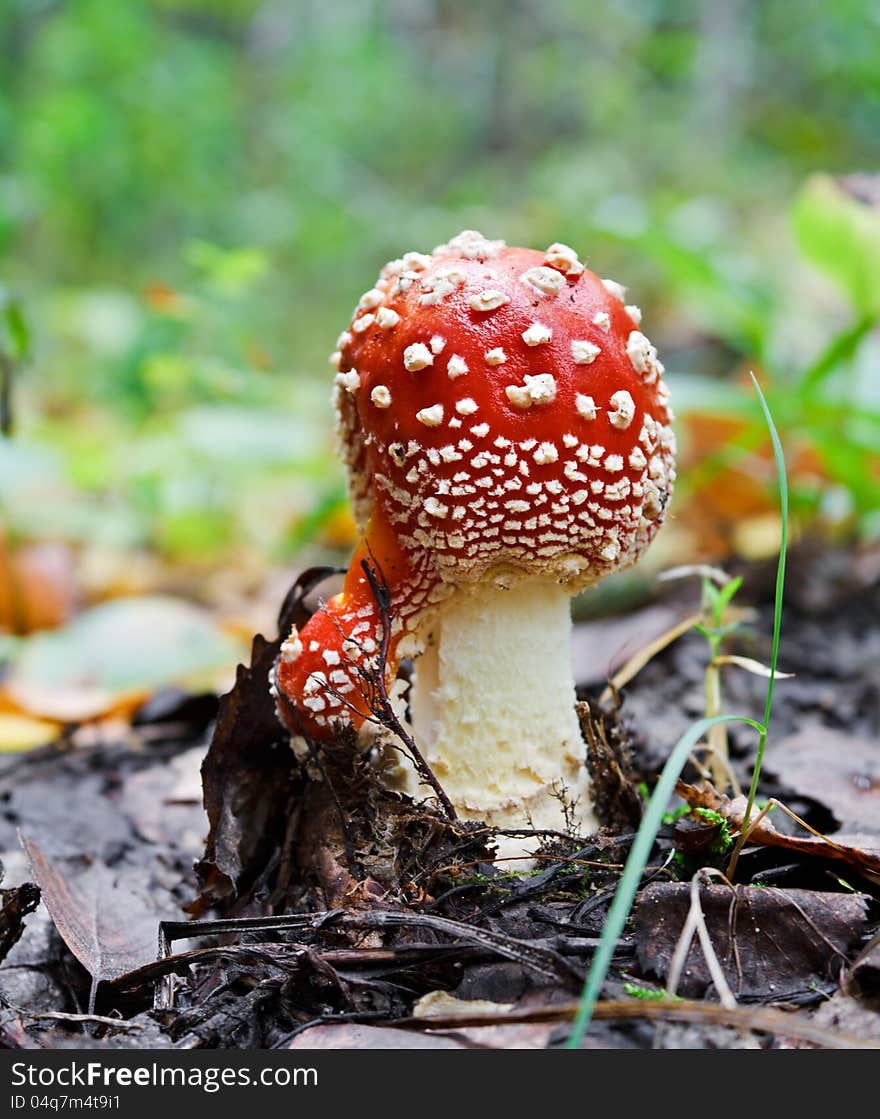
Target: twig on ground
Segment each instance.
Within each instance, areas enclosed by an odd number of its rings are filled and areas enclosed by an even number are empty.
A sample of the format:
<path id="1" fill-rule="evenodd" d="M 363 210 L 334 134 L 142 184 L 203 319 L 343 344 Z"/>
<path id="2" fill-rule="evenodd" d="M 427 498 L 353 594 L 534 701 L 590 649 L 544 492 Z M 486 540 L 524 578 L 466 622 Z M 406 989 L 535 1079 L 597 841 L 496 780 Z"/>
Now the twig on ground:
<path id="1" fill-rule="evenodd" d="M 762 1032 L 837 1049 L 880 1049 L 880 1041 L 872 1041 L 827 1029 L 814 1023 L 801 1014 L 766 1008 L 724 1007 L 717 1004 L 677 999 L 673 1001 L 650 1001 L 634 999 L 598 1001 L 594 1006 L 592 1016 L 595 1020 L 667 1020 L 722 1025 Z M 476 1027 L 548 1022 L 569 1022 L 576 1017 L 580 1003 L 572 1002 L 550 1006 L 541 1006 L 495 1014 L 450 1015 L 443 1017 L 413 1017 L 383 1022 L 390 1028 L 410 1029 L 422 1031 L 444 1031 Z"/>
<path id="2" fill-rule="evenodd" d="M 91 1013 L 84 1014 L 55 1011 L 34 1011 L 19 1006 L 9 1001 L 5 996 L 0 993 L 0 1005 L 25 1018 L 36 1021 L 42 1020 L 83 1024 L 91 1024 L 102 1025 L 124 1031 L 141 1031 L 144 1027 L 138 1023 L 128 1022 L 123 1019 Z"/>

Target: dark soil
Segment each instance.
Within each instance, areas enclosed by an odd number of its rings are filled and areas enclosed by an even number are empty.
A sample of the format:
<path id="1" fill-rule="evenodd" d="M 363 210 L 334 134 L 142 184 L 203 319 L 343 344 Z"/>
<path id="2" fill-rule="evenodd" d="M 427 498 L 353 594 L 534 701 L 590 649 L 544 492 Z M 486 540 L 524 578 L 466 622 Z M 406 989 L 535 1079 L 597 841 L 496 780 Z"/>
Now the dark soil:
<path id="1" fill-rule="evenodd" d="M 253 670 L 242 669 L 232 698 L 157 696 L 142 712 L 126 741 L 55 747 L 0 759 L 0 845 L 6 870 L 0 918 L 0 1044 L 13 1048 L 122 1047 L 305 1048 L 542 1048 L 562 1045 L 638 822 L 641 785 L 650 788 L 676 739 L 703 710 L 707 642 L 691 631 L 652 660 L 614 701 L 597 704 L 608 674 L 634 649 L 696 608 L 699 588 L 689 579 L 623 616 L 580 623 L 575 645 L 585 725 L 605 826 L 596 837 L 545 836 L 537 868 L 528 874 L 501 873 L 491 862 L 491 834 L 389 794 L 345 738 L 311 760 L 330 780 L 316 782 L 294 767 L 264 689 L 273 644 L 257 641 Z M 776 797 L 843 851 L 833 857 L 822 839 L 809 848 L 753 843 L 739 859 L 736 891 L 719 876 L 726 864 L 724 824 L 703 813 L 663 826 L 584 1045 L 594 1048 L 880 1047 L 880 877 L 873 872 L 880 849 L 880 554 L 802 548 L 790 558 L 779 668 L 796 676 L 778 682 L 760 800 Z M 774 567 L 750 567 L 737 600 L 756 609 L 729 651 L 768 662 Z M 761 718 L 767 681 L 731 665 L 723 673 L 724 710 Z M 695 940 L 681 961 L 677 1002 L 659 1001 L 696 896 L 715 966 Z M 756 746 L 752 730 L 731 730 L 732 764 L 746 786 Z M 771 821 L 785 837 L 816 839 L 778 810 Z M 204 775 L 211 830 L 207 847 L 200 767 L 213 740 Z"/>

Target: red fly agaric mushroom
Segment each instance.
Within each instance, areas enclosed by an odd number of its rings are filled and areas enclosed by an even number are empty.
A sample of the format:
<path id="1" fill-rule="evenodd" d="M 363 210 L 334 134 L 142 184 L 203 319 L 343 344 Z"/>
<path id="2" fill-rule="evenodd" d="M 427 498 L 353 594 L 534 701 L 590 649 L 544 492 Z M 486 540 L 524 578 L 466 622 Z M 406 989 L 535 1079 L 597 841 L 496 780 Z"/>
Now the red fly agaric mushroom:
<path id="1" fill-rule="evenodd" d="M 321 740 L 341 721 L 360 726 L 371 715 L 360 672 L 375 663 L 385 635 L 386 683 L 390 686 L 402 656 L 419 656 L 410 701 L 415 739 L 458 814 L 509 829 L 594 827 L 569 651 L 570 597 L 607 574 L 633 563 L 661 525 L 674 477 L 674 442 L 662 366 L 621 286 L 590 273 L 566 245 L 554 244 L 545 252 L 514 248 L 467 230 L 429 255 L 412 253 L 390 263 L 362 298 L 334 353 L 339 444 L 348 468 L 351 499 L 363 538 L 340 592 L 284 644 L 275 679 L 300 731 Z M 387 583 L 393 614 L 386 637 L 364 559 Z M 419 777 L 412 772 L 407 787 L 419 792 Z"/>

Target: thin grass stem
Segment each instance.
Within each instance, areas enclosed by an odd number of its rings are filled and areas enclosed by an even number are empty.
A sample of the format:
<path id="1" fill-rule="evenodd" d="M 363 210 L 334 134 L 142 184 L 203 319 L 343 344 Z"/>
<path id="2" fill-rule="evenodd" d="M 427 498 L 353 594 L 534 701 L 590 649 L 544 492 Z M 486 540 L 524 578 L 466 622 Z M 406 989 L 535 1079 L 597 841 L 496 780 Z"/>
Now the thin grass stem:
<path id="1" fill-rule="evenodd" d="M 764 395 L 755 376 L 750 373 L 770 434 L 776 467 L 780 502 L 781 534 L 775 586 L 773 631 L 770 668 L 762 726 L 744 818 L 744 825 L 736 841 L 727 870 L 727 877 L 733 880 L 740 855 L 750 829 L 750 822 L 765 751 L 771 714 L 779 650 L 788 535 L 788 514 L 789 510 L 787 477 L 783 450 L 778 433 Z"/>

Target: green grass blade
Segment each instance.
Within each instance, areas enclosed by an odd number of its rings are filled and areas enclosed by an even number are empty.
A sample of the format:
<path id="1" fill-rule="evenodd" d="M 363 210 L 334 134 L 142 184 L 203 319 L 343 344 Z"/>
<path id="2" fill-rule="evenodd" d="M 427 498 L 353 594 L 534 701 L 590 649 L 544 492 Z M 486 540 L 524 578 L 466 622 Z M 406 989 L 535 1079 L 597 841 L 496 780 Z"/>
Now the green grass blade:
<path id="1" fill-rule="evenodd" d="M 754 373 L 749 373 L 762 408 L 771 439 L 776 467 L 780 504 L 781 531 L 775 588 L 773 633 L 770 663 L 770 676 L 768 682 L 762 728 L 745 811 L 743 828 L 734 847 L 727 870 L 728 877 L 733 878 L 741 851 L 746 841 L 765 751 L 775 685 L 780 639 L 785 570 L 787 554 L 789 504 L 787 478 L 784 455 L 780 439 L 766 400 Z"/>
<path id="2" fill-rule="evenodd" d="M 728 722 L 744 722 L 761 732 L 762 726 L 750 718 L 733 715 L 720 715 L 710 718 L 704 718 L 693 724 L 677 742 L 666 763 L 649 802 L 634 841 L 605 923 L 599 945 L 593 958 L 577 1013 L 567 1045 L 571 1049 L 578 1048 L 591 1018 L 593 1010 L 610 964 L 617 941 L 623 930 L 664 814 L 678 778 L 694 746 L 713 725 Z"/>
<path id="3" fill-rule="evenodd" d="M 787 552 L 789 501 L 786 468 L 781 442 L 764 395 L 755 376 L 751 373 L 751 377 L 761 405 L 770 434 L 776 467 L 780 503 L 781 535 L 775 587 L 773 636 L 770 664 L 771 674 L 768 685 L 763 722 L 766 734 L 770 719 L 780 640 L 784 582 Z"/>

